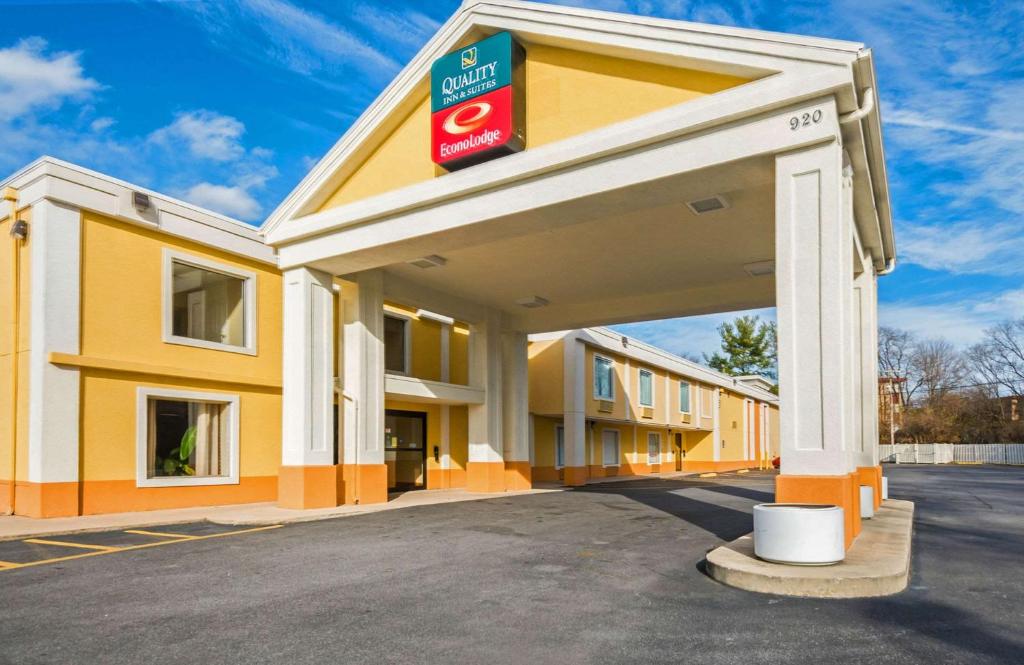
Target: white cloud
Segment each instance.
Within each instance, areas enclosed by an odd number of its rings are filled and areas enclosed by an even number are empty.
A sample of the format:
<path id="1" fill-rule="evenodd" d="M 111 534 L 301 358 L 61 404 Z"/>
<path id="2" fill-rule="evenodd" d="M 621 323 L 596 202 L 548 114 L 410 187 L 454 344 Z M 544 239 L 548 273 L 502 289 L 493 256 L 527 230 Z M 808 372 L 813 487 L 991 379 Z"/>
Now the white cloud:
<path id="1" fill-rule="evenodd" d="M 99 133 L 104 131 L 113 126 L 116 122 L 113 118 L 107 117 L 100 117 L 92 121 L 89 126 L 91 131 Z"/>
<path id="2" fill-rule="evenodd" d="M 261 206 L 245 187 L 237 185 L 233 186 L 218 185 L 206 182 L 202 182 L 192 187 L 182 195 L 184 199 L 195 204 L 229 216 L 247 220 L 256 218 L 262 210 Z"/>
<path id="3" fill-rule="evenodd" d="M 221 161 L 236 160 L 246 153 L 240 141 L 245 129 L 244 124 L 235 118 L 207 110 L 201 109 L 178 114 L 171 124 L 152 133 L 150 138 L 155 142 L 167 145 L 179 141 L 183 142 L 191 154 L 197 157 Z"/>
<path id="4" fill-rule="evenodd" d="M 1024 262 L 1020 258 L 1024 253 L 1024 234 L 1017 222 L 964 221 L 935 225 L 904 223 L 899 225 L 900 258 L 902 262 L 914 264 L 933 270 L 939 270 L 957 274 L 1019 275 L 1024 273 Z"/>
<path id="5" fill-rule="evenodd" d="M 880 324 L 913 332 L 923 338 L 943 338 L 959 346 L 966 346 L 980 341 L 984 330 L 1006 320 L 1024 317 L 1024 289 L 1014 289 L 1001 292 L 987 298 L 975 296 L 959 300 L 926 302 L 901 301 L 879 304 Z"/>
<path id="6" fill-rule="evenodd" d="M 11 48 L 0 49 L 0 122 L 10 121 L 38 110 L 57 108 L 70 99 L 82 98 L 99 89 L 98 82 L 84 75 L 79 53 L 46 53 L 47 42 L 37 36 L 24 39 Z"/>
<path id="7" fill-rule="evenodd" d="M 419 48 L 441 27 L 438 21 L 420 12 L 408 9 L 400 11 L 389 10 L 375 3 L 359 3 L 353 10 L 353 17 L 377 36 L 410 48 Z"/>
<path id="8" fill-rule="evenodd" d="M 374 47 L 358 36 L 322 15 L 284 0 L 226 0 L 222 2 L 199 2 L 169 3 L 170 7 L 191 13 L 217 44 L 234 55 L 262 62 L 269 61 L 303 75 L 340 69 L 344 72 L 356 72 L 376 77 L 391 75 L 400 69 L 400 64 L 385 52 Z"/>

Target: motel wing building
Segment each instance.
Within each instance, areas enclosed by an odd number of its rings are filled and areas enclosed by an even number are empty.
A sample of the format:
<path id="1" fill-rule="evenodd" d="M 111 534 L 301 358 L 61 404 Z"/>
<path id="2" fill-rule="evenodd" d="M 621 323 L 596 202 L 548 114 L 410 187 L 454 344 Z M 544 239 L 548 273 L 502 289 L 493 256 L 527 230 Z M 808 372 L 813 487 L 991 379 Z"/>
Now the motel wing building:
<path id="1" fill-rule="evenodd" d="M 556 479 L 570 485 L 610 474 L 750 465 L 781 454 L 778 499 L 844 505 L 848 544 L 858 532 L 857 486 L 878 485 L 875 284 L 894 265 L 895 253 L 871 52 L 858 44 L 505 0 L 465 2 L 258 230 L 130 185 L 51 160 L 37 162 L 4 183 L 19 212 L 6 220 L 4 308 L 13 314 L 0 339 L 10 424 L 1 435 L 7 454 L 0 462 L 19 513 L 47 515 L 273 499 L 297 508 L 386 500 L 389 488 L 428 486 L 499 492 Z M 723 377 L 602 329 L 601 325 L 775 305 L 779 323 L 780 410 L 762 385 Z"/>

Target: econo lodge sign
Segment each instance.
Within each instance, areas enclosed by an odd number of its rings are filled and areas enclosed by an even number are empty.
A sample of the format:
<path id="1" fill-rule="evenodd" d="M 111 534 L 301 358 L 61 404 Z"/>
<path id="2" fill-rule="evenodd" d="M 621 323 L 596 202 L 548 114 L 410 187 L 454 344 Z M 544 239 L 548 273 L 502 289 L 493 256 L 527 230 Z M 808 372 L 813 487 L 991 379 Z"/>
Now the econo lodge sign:
<path id="1" fill-rule="evenodd" d="M 431 69 L 432 156 L 434 162 L 450 171 L 522 150 L 525 145 L 524 49 L 506 31 L 444 56 L 434 62 Z"/>

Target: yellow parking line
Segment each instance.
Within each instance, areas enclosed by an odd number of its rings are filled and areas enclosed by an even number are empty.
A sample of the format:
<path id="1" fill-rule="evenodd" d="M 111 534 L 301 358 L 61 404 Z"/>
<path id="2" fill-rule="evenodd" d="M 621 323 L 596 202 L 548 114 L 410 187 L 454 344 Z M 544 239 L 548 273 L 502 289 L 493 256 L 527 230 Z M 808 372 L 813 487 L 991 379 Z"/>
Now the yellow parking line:
<path id="1" fill-rule="evenodd" d="M 16 563 L 14 562 L 0 561 L 0 570 L 19 567 L 21 564 Z"/>
<path id="2" fill-rule="evenodd" d="M 180 540 L 192 540 L 200 537 L 186 534 L 182 534 L 150 531 L 146 530 L 125 530 L 124 533 L 159 537 L 179 539 Z"/>
<path id="3" fill-rule="evenodd" d="M 272 525 L 199 536 L 178 537 L 171 539 L 112 549 L 96 550 L 54 558 L 23 563 L 12 564 L 5 562 L 10 567 L 0 567 L 0 571 L 10 570 L 95 556 L 143 549 L 184 542 L 250 533 L 280 528 L 282 524 Z"/>
<path id="4" fill-rule="evenodd" d="M 36 544 L 78 548 L 105 551 L 112 551 L 121 549 L 117 547 L 78 543 L 63 541 L 59 541 L 40 539 L 26 539 L 21 542 Z"/>

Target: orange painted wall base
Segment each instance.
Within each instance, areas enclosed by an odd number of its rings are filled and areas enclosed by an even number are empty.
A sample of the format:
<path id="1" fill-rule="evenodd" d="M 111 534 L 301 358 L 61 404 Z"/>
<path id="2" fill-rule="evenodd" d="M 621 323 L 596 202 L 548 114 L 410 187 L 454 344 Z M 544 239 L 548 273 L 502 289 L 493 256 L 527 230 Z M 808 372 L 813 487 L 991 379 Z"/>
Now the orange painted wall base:
<path id="1" fill-rule="evenodd" d="M 562 479 L 562 470 L 551 466 L 533 466 L 531 472 L 531 477 L 533 481 L 540 482 L 560 482 Z"/>
<path id="2" fill-rule="evenodd" d="M 377 503 L 386 503 L 388 499 L 388 470 L 386 464 L 361 464 L 359 465 L 341 465 L 338 477 L 338 491 L 339 503 L 363 505 Z"/>
<path id="3" fill-rule="evenodd" d="M 82 484 L 82 515 L 142 511 L 274 501 L 277 495 L 277 476 L 241 477 L 238 484 L 179 487 L 160 487 L 138 488 L 134 480 L 88 481 Z"/>
<path id="4" fill-rule="evenodd" d="M 587 467 L 564 467 L 563 472 L 563 481 L 566 486 L 581 486 L 585 485 L 588 478 L 588 472 Z"/>
<path id="5" fill-rule="evenodd" d="M 334 507 L 339 505 L 339 467 L 335 465 L 325 465 L 321 466 L 281 466 L 279 470 L 278 495 L 278 505 L 283 508 L 296 509 L 304 509 Z"/>
<path id="6" fill-rule="evenodd" d="M 859 474 L 855 472 L 840 476 L 821 476 L 779 475 L 776 479 L 776 503 L 801 503 L 837 505 L 843 508 L 845 520 L 845 545 L 847 550 L 860 532 L 861 524 L 859 506 Z"/>
<path id="7" fill-rule="evenodd" d="M 880 508 L 882 499 L 882 468 L 880 466 L 858 467 L 857 470 L 860 485 L 869 485 L 873 487 L 874 495 L 874 507 L 876 511 Z"/>
<path id="8" fill-rule="evenodd" d="M 467 490 L 474 492 L 481 492 L 492 493 L 505 491 L 505 462 L 473 462 L 467 463 Z"/>
<path id="9" fill-rule="evenodd" d="M 529 461 L 505 461 L 505 487 L 507 491 L 516 491 L 532 489 L 532 470 Z"/>
<path id="10" fill-rule="evenodd" d="M 45 518 L 146 511 L 273 501 L 277 496 L 278 476 L 241 477 L 239 484 L 168 487 L 138 487 L 135 480 L 94 480 L 83 482 L 45 483 L 17 482 L 16 487 L 15 514 L 36 518 Z"/>
<path id="11" fill-rule="evenodd" d="M 35 518 L 47 518 L 75 516 L 79 515 L 79 482 L 38 483 L 23 481 L 17 481 L 15 485 L 15 514 Z"/>

